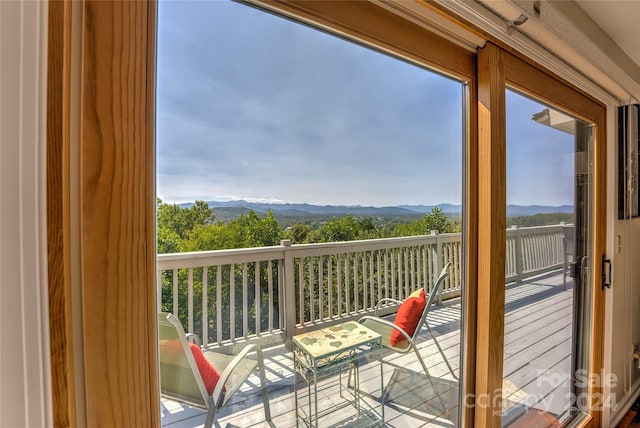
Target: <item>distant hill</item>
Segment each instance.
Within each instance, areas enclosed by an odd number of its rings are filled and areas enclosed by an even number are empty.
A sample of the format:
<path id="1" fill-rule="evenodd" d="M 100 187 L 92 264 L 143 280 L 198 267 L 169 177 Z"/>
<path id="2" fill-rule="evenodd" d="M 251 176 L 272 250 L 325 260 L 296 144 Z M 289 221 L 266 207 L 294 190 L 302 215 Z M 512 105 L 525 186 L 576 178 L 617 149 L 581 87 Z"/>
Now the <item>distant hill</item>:
<path id="1" fill-rule="evenodd" d="M 575 208 L 571 205 L 552 206 L 532 205 L 528 206 L 512 205 L 507 205 L 507 217 L 518 216 L 528 216 L 538 214 L 565 213 L 573 213 Z"/>
<path id="2" fill-rule="evenodd" d="M 443 203 L 436 206 L 441 209 L 444 213 L 450 216 L 460 216 L 462 213 L 462 209 L 461 205 L 457 205 L 453 204 Z M 415 212 L 417 212 L 422 214 L 430 212 L 436 205 L 400 205 L 399 208 L 403 208 Z"/>
<path id="3" fill-rule="evenodd" d="M 299 204 L 283 203 L 263 203 L 249 202 L 242 200 L 234 201 L 206 201 L 212 209 L 233 207 L 251 209 L 258 213 L 266 213 L 267 210 L 272 210 L 274 214 L 279 213 L 290 215 L 308 215 L 313 214 L 342 216 L 348 214 L 359 216 L 371 216 L 384 215 L 382 216 L 412 214 L 412 210 L 407 209 L 400 207 L 385 207 L 332 205 L 314 205 L 305 203 Z"/>
<path id="4" fill-rule="evenodd" d="M 218 220 L 226 221 L 235 219 L 242 214 L 246 214 L 251 210 L 263 215 L 270 209 L 278 217 L 284 216 L 288 218 L 303 217 L 311 217 L 315 218 L 336 216 L 341 217 L 348 214 L 359 217 L 410 217 L 415 218 L 431 211 L 435 205 L 405 205 L 380 207 L 356 205 L 352 206 L 342 205 L 315 205 L 304 203 L 299 204 L 285 203 L 265 203 L 249 202 L 244 200 L 226 201 L 213 201 L 206 201 L 214 212 Z M 573 206 L 569 205 L 554 206 L 532 205 L 528 206 L 514 205 L 507 205 L 507 217 L 524 216 L 539 214 L 562 213 L 573 213 Z M 448 216 L 457 217 L 461 215 L 462 209 L 460 205 L 446 203 L 437 205 Z M 189 208 L 194 203 L 185 203 L 178 206 Z"/>

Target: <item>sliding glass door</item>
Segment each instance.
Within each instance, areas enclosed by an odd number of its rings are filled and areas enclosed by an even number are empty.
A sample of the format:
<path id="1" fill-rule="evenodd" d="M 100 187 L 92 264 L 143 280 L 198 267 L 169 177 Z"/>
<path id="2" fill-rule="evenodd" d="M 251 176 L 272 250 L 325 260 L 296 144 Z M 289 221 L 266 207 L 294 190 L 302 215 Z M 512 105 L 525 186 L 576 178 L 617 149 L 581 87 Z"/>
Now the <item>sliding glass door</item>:
<path id="1" fill-rule="evenodd" d="M 159 4 L 157 155 L 159 311 L 173 313 L 186 332 L 198 335 L 206 353 L 230 353 L 247 343 L 264 348 L 270 402 L 283 403 L 277 424 L 313 423 L 320 413 L 319 426 L 354 426 L 370 418 L 396 426 L 459 426 L 463 347 L 463 309 L 467 273 L 465 163 L 468 146 L 470 79 L 435 66 L 415 55 L 410 58 L 368 43 L 363 35 L 345 38 L 236 2 L 185 2 Z M 335 382 L 350 378 L 338 372 L 316 381 L 313 395 L 299 374 L 291 343 L 325 342 L 338 350 L 353 329 L 380 326 L 362 321 L 364 316 L 379 317 L 407 330 L 413 341 L 382 326 L 384 371 L 365 349 L 355 350 L 359 383 L 355 407 L 338 399 L 344 391 Z M 200 424 L 205 418 L 170 391 L 171 351 L 161 340 L 160 362 L 162 425 Z M 216 416 L 221 424 L 244 425 L 247 419 L 263 419 L 258 381 L 243 388 L 244 405 L 223 407 Z M 411 324 L 395 318 L 407 302 L 424 306 L 433 301 L 425 320 L 420 309 Z M 342 4 L 365 16 L 393 18 L 388 12 L 357 1 Z M 330 7 L 329 3 L 300 2 L 295 7 Z M 414 37 L 424 31 L 407 25 L 402 31 Z M 441 282 L 436 281 L 446 266 L 448 276 Z M 297 390 L 309 392 L 299 400 Z"/>
<path id="2" fill-rule="evenodd" d="M 585 405 L 582 386 L 588 365 L 583 350 L 588 348 L 588 318 L 590 303 L 593 235 L 590 228 L 592 212 L 593 125 L 515 91 L 508 90 L 506 94 L 506 173 L 506 210 L 507 228 L 506 241 L 503 391 L 503 427 L 515 424 L 542 424 L 546 426 L 566 421 Z"/>

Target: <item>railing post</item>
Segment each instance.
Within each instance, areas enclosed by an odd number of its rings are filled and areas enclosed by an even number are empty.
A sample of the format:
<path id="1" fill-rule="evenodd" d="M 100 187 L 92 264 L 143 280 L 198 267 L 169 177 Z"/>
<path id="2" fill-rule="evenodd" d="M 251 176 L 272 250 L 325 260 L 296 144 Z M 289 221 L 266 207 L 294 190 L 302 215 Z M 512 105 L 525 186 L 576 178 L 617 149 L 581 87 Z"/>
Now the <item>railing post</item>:
<path id="1" fill-rule="evenodd" d="M 291 350 L 291 342 L 295 331 L 296 319 L 295 285 L 295 274 L 293 254 L 290 240 L 282 240 L 281 245 L 284 251 L 284 284 L 283 288 L 284 294 L 284 329 L 286 346 Z"/>
<path id="2" fill-rule="evenodd" d="M 433 283 L 434 284 L 443 266 L 443 252 L 442 243 L 439 235 L 439 231 L 433 230 L 429 233 L 433 236 L 435 236 L 436 244 L 435 270 L 434 274 Z M 438 294 L 435 301 L 436 305 L 442 305 L 442 300 L 443 286 L 441 286 L 438 291 Z"/>
<path id="3" fill-rule="evenodd" d="M 512 229 L 516 231 L 514 232 L 515 244 L 515 254 L 516 280 L 518 283 L 522 281 L 523 273 L 523 261 L 522 240 L 521 231 L 517 225 L 512 225 Z"/>
<path id="4" fill-rule="evenodd" d="M 193 268 L 189 268 L 188 271 L 188 312 L 187 316 L 188 322 L 188 333 L 194 333 L 194 321 L 193 317 L 194 309 L 194 305 L 193 298 L 194 300 L 193 283 Z"/>

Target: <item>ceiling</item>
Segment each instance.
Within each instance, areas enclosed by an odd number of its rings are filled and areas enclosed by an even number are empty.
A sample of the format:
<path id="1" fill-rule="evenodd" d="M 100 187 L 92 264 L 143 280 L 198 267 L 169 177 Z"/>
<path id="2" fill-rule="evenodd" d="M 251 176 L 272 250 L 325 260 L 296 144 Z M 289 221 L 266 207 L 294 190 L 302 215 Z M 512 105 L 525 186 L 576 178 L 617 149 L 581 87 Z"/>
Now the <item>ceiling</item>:
<path id="1" fill-rule="evenodd" d="M 640 66 L 640 32 L 639 28 L 640 18 L 640 1 L 634 0 L 574 0 L 614 41 L 634 62 Z"/>
<path id="2" fill-rule="evenodd" d="M 637 26 L 640 21 L 640 0 L 548 0 L 544 2 L 527 2 L 519 0 L 488 0 L 487 3 L 493 7 L 497 4 L 505 3 L 518 6 L 523 14 L 535 17 L 519 25 L 519 31 L 538 44 L 548 50 L 581 74 L 614 97 L 618 103 L 630 103 L 640 101 L 640 33 Z M 501 8 L 500 15 L 513 18 L 518 16 L 516 11 L 510 11 L 506 6 Z M 598 87 L 585 90 L 597 92 Z"/>
<path id="3" fill-rule="evenodd" d="M 545 66 L 552 72 L 597 98 L 620 104 L 637 103 L 640 99 L 640 0 L 433 0 L 454 16 L 462 16 L 483 32 L 478 39 L 460 33 L 455 25 L 450 29 L 432 16 L 423 5 L 426 1 L 401 1 L 381 0 L 380 4 L 387 5 L 394 11 L 410 18 L 443 36 L 464 47 L 472 49 L 483 45 L 487 37 L 492 37 Z M 526 20 L 517 22 L 523 14 Z"/>

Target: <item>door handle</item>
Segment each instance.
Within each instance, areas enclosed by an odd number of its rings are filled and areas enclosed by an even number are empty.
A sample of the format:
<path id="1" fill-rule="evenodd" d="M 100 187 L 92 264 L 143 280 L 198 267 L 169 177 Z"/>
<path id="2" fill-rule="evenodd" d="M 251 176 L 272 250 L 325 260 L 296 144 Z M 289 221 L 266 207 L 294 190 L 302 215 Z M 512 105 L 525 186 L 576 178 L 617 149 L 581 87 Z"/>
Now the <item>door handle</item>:
<path id="1" fill-rule="evenodd" d="M 611 280 L 612 264 L 610 259 L 606 259 L 604 255 L 602 257 L 602 284 L 601 288 L 603 291 L 606 287 L 610 289 L 611 287 Z M 608 269 L 605 268 L 608 267 Z"/>

